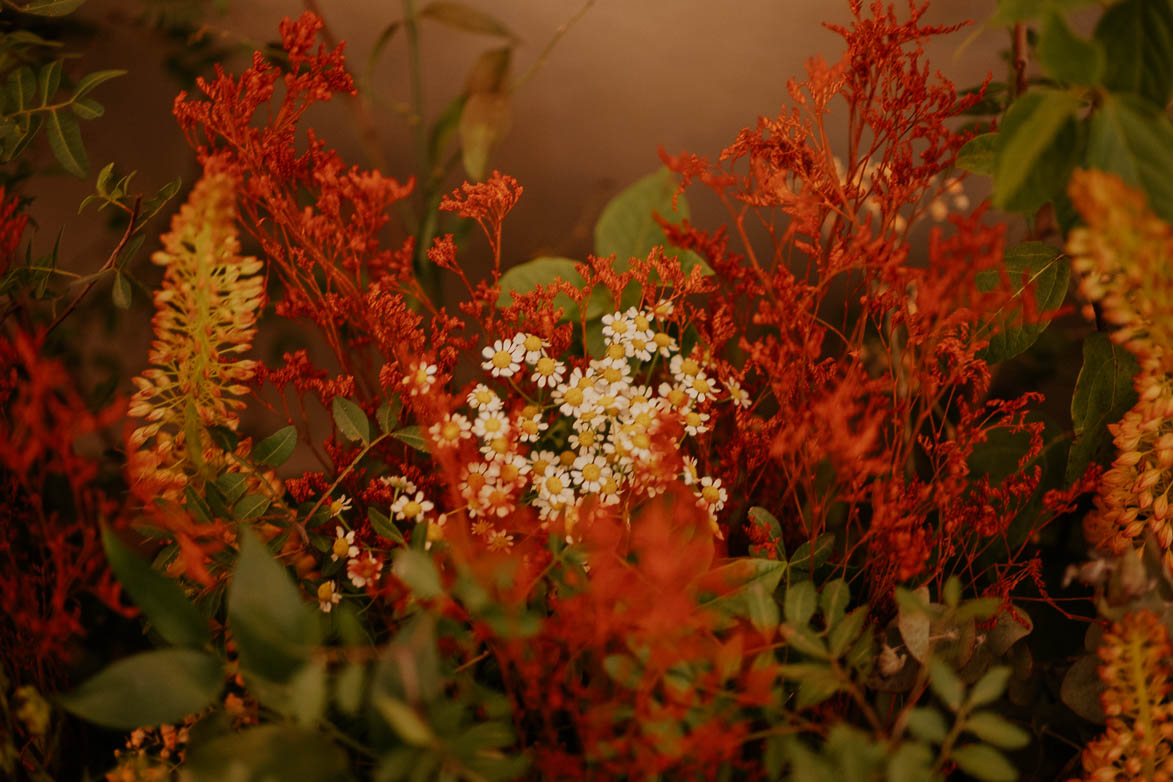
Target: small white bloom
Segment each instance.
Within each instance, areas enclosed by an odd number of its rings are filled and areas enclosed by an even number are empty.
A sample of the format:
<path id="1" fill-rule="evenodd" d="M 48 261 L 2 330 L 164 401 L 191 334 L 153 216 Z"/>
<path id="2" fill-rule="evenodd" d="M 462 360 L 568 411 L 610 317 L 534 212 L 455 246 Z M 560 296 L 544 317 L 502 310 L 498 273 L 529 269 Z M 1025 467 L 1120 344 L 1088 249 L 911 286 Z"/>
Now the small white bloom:
<path id="1" fill-rule="evenodd" d="M 520 370 L 522 360 L 525 354 L 524 346 L 515 338 L 508 340 L 496 340 L 492 346 L 483 349 L 482 354 L 486 360 L 482 363 L 483 369 L 490 371 L 493 376 L 506 378 L 511 377 Z"/>
<path id="2" fill-rule="evenodd" d="M 436 379 L 437 365 L 418 361 L 403 379 L 404 386 L 407 387 L 411 396 L 425 395 L 431 391 Z"/>
<path id="3" fill-rule="evenodd" d="M 499 410 L 502 406 L 502 402 L 498 395 L 494 391 L 484 384 L 477 384 L 469 393 L 466 398 L 467 404 L 475 410 Z"/>
<path id="4" fill-rule="evenodd" d="M 506 435 L 509 431 L 509 420 L 501 410 L 482 410 L 472 424 L 472 433 L 483 440 L 490 441 Z"/>
<path id="5" fill-rule="evenodd" d="M 452 413 L 446 415 L 443 419 L 430 427 L 429 432 L 434 442 L 441 447 L 452 447 L 458 444 L 461 440 L 471 437 L 471 424 L 466 417 L 458 413 Z"/>
<path id="6" fill-rule="evenodd" d="M 531 365 L 536 363 L 543 357 L 545 349 L 548 345 L 546 341 L 535 335 L 531 334 L 519 334 L 514 339 L 519 341 L 523 348 L 524 352 L 523 358 L 526 363 Z"/>
<path id="7" fill-rule="evenodd" d="M 565 365 L 547 356 L 541 356 L 536 360 L 531 378 L 539 387 L 548 387 L 553 388 L 562 381 L 565 370 Z"/>
<path id="8" fill-rule="evenodd" d="M 341 558 L 351 558 L 355 557 L 359 554 L 359 550 L 355 542 L 355 533 L 353 530 L 348 532 L 340 525 L 336 527 L 336 537 L 332 545 L 331 552 L 331 561 L 336 561 Z"/>
<path id="9" fill-rule="evenodd" d="M 413 498 L 405 493 L 396 499 L 390 509 L 397 519 L 403 521 L 420 521 L 424 514 L 434 509 L 434 504 L 426 499 L 422 491 L 417 491 Z"/>
<path id="10" fill-rule="evenodd" d="M 338 604 L 341 600 L 341 593 L 336 589 L 333 581 L 327 581 L 318 586 L 317 593 L 320 610 L 325 613 L 330 613 L 334 605 Z"/>

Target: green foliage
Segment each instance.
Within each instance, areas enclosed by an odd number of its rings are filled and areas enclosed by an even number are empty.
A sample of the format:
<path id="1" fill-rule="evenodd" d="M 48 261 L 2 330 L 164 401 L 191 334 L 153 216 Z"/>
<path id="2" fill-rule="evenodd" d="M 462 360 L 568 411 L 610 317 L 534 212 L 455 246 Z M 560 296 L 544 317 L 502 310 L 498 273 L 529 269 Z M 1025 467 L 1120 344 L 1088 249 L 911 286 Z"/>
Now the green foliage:
<path id="1" fill-rule="evenodd" d="M 252 450 L 251 456 L 257 463 L 275 467 L 279 466 L 289 459 L 297 444 L 297 431 L 294 425 L 284 427 L 260 442 Z"/>
<path id="2" fill-rule="evenodd" d="M 1018 99 L 1006 114 L 999 131 L 1001 139 L 995 154 L 995 186 L 993 199 L 996 206 L 1007 211 L 1018 212 L 1032 212 L 1062 192 L 1078 158 L 1083 126 L 1076 121 L 1081 101 L 1069 92 L 1046 88 L 1041 88 L 1027 93 Z"/>
<path id="3" fill-rule="evenodd" d="M 114 663 L 71 692 L 61 696 L 61 703 L 69 711 L 91 722 L 114 728 L 127 729 L 179 722 L 188 715 L 202 710 L 216 699 L 222 690 L 225 676 L 222 661 L 214 655 L 191 649 L 165 649 L 137 654 Z"/>
<path id="4" fill-rule="evenodd" d="M 110 529 L 104 528 L 102 532 L 103 544 L 111 569 L 124 589 L 163 639 L 176 646 L 199 648 L 206 646 L 211 639 L 207 620 L 197 611 L 176 582 L 159 573 L 122 543 Z"/>
<path id="5" fill-rule="evenodd" d="M 1125 412 L 1137 402 L 1137 396 L 1133 386 L 1133 377 L 1140 371 L 1135 356 L 1112 342 L 1108 335 L 1096 331 L 1083 341 L 1083 362 L 1070 404 L 1075 439 L 1070 450 L 1066 470 L 1067 483 L 1077 480 L 1091 463 L 1103 463 L 1109 457 L 1111 440 L 1107 427 L 1121 419 Z"/>
<path id="6" fill-rule="evenodd" d="M 498 301 L 498 307 L 506 307 L 512 303 L 512 292 L 527 293 L 542 285 L 548 285 L 557 280 L 563 280 L 581 289 L 585 282 L 575 269 L 575 261 L 565 258 L 541 257 L 510 268 L 502 276 L 499 282 L 501 292 Z M 578 322 L 582 320 L 596 320 L 609 311 L 609 297 L 605 288 L 596 287 L 588 300 L 585 313 L 580 313 L 578 305 L 565 294 L 557 294 L 552 305 L 563 310 L 561 322 Z"/>
<path id="7" fill-rule="evenodd" d="M 1114 92 L 1135 94 L 1163 108 L 1168 103 L 1173 87 L 1173 4 L 1167 0 L 1124 0 L 1107 8 L 1096 27 L 1095 38 L 1107 52 L 1104 84 Z"/>
<path id="8" fill-rule="evenodd" d="M 1003 258 L 1004 272 L 1015 293 L 1012 302 L 1018 303 L 1023 314 L 995 313 L 991 325 L 995 332 L 989 336 L 989 344 L 979 355 L 990 363 L 1000 363 L 1024 352 L 1030 348 L 1049 324 L 1049 319 L 1041 319 L 1037 322 L 1020 322 L 1024 315 L 1029 317 L 1032 309 L 1036 316 L 1059 309 L 1067 293 L 1070 269 L 1068 264 L 1054 248 L 1040 242 L 1026 242 L 1006 249 Z M 977 275 L 976 283 L 979 290 L 992 290 L 999 284 L 1001 275 L 994 271 L 983 271 Z M 1022 306 L 1020 300 L 1029 289 L 1034 305 L 1029 309 Z"/>
<path id="9" fill-rule="evenodd" d="M 341 396 L 336 396 L 332 402 L 332 409 L 333 419 L 338 430 L 347 440 L 358 441 L 369 445 L 371 438 L 371 429 L 369 420 L 361 408 L 355 403 Z"/>

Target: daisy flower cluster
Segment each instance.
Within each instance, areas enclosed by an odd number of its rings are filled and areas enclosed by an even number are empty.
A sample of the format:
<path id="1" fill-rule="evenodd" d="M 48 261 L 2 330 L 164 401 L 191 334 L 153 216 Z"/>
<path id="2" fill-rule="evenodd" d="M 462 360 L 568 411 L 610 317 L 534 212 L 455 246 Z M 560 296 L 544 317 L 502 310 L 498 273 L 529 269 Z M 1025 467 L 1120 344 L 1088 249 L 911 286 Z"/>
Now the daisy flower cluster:
<path id="1" fill-rule="evenodd" d="M 659 493 L 676 480 L 692 487 L 699 507 L 708 513 L 714 534 L 721 535 L 716 519 L 729 498 L 719 479 L 699 475 L 696 460 L 687 456 L 687 442 L 708 432 L 714 404 L 725 402 L 748 407 L 750 398 L 732 376 L 719 380 L 720 368 L 703 350 L 682 351 L 674 334 L 671 303 L 664 302 L 649 310 L 633 308 L 604 315 L 601 322 L 604 347 L 602 357 L 567 362 L 549 354 L 549 342 L 523 331 L 484 348 L 482 367 L 495 385 L 507 384 L 507 391 L 479 382 L 466 393 L 460 406 L 431 425 L 428 435 L 438 452 L 458 450 L 476 455 L 463 460 L 457 489 L 476 534 L 493 550 L 510 549 L 519 530 L 508 526 L 520 504 L 534 508 L 543 529 L 559 521 L 568 541 L 575 540 L 574 528 L 586 505 L 624 509 Z"/>
<path id="2" fill-rule="evenodd" d="M 346 521 L 344 515 L 351 507 L 351 501 L 343 494 L 331 503 L 331 516 L 339 521 L 335 528 L 335 536 L 329 544 L 323 563 L 323 574 L 328 576 L 318 585 L 317 596 L 320 610 L 327 613 L 343 599 L 342 586 L 328 574 L 345 571 L 345 580 L 356 590 L 365 591 L 378 587 L 386 569 L 385 552 L 361 544 L 356 538 L 356 532 Z M 423 522 L 427 524 L 429 542 L 442 536 L 443 516 L 436 517 L 434 504 L 414 482 L 404 476 L 384 476 L 378 480 L 392 490 L 392 501 L 389 508 L 391 518 L 397 521 L 412 524 Z"/>

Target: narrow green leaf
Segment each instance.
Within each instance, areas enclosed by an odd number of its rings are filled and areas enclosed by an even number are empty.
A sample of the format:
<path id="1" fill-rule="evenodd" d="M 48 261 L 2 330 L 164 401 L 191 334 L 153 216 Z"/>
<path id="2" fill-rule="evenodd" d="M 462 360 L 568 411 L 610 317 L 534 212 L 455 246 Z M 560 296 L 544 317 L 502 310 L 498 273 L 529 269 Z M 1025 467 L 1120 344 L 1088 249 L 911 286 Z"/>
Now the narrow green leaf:
<path id="1" fill-rule="evenodd" d="M 820 606 L 828 627 L 833 627 L 843 618 L 850 600 L 850 590 L 845 580 L 839 578 L 824 584 L 820 592 Z"/>
<path id="2" fill-rule="evenodd" d="M 73 101 L 70 105 L 71 110 L 80 118 L 86 120 L 90 120 L 100 117 L 105 113 L 105 109 L 103 105 L 97 101 L 91 98 L 83 98 L 78 100 Z"/>
<path id="3" fill-rule="evenodd" d="M 373 507 L 369 507 L 367 514 L 368 519 L 375 532 L 382 537 L 400 544 L 407 543 L 402 534 L 389 517 L 383 514 Z"/>
<path id="4" fill-rule="evenodd" d="M 976 736 L 984 742 L 1006 749 L 1016 749 L 1026 746 L 1030 741 L 1030 734 L 1020 728 L 999 715 L 990 711 L 975 712 L 968 716 L 965 722 L 965 730 Z"/>
<path id="5" fill-rule="evenodd" d="M 89 92 L 101 84 L 112 79 L 125 75 L 128 72 L 124 70 L 108 69 L 89 73 L 80 79 L 74 88 L 73 95 L 75 101 L 82 99 Z"/>
<path id="6" fill-rule="evenodd" d="M 961 680 L 950 666 L 940 658 L 932 657 L 929 662 L 930 684 L 932 689 L 947 707 L 955 711 L 962 705 L 964 694 L 964 686 Z"/>
<path id="7" fill-rule="evenodd" d="M 200 711 L 215 701 L 222 689 L 225 675 L 221 661 L 215 656 L 191 649 L 164 649 L 137 654 L 112 664 L 71 692 L 60 696 L 61 703 L 67 710 L 89 721 L 108 727 L 126 730 L 147 726 L 178 723 L 189 715 Z"/>
<path id="8" fill-rule="evenodd" d="M 995 176 L 995 158 L 1000 139 L 999 133 L 991 132 L 972 137 L 959 151 L 955 163 L 956 167 L 969 172 L 989 176 Z"/>
<path id="9" fill-rule="evenodd" d="M 1129 186 L 1142 189 L 1148 197 L 1149 205 L 1155 214 L 1167 222 L 1173 222 L 1173 124 L 1158 107 L 1135 95 L 1104 95 L 1100 107 L 1092 116 L 1085 163 L 1091 167 L 1117 174 Z"/>
<path id="10" fill-rule="evenodd" d="M 440 0 L 434 0 L 419 10 L 419 16 L 438 22 L 450 27 L 468 32 L 491 35 L 515 40 L 519 40 L 506 26 L 492 16 L 481 10 L 463 3 Z"/>
<path id="11" fill-rule="evenodd" d="M 1069 452 L 1065 479 L 1069 485 L 1083 475 L 1089 465 L 1094 462 L 1104 463 L 1111 455 L 1111 436 L 1106 427 L 1119 421 L 1136 402 L 1137 396 L 1133 386 L 1133 378 L 1139 371 L 1139 366 L 1134 356 L 1125 349 L 1114 344 L 1106 333 L 1094 332 L 1085 339 L 1083 345 L 1083 362 L 1072 397 L 1071 410 L 1075 440 Z"/>
<path id="12" fill-rule="evenodd" d="M 425 439 L 419 426 L 415 425 L 411 425 L 400 429 L 391 433 L 392 437 L 408 445 L 416 450 L 424 453 L 428 453 L 427 440 Z"/>
<path id="13" fill-rule="evenodd" d="M 376 419 L 381 431 L 386 434 L 390 434 L 393 432 L 399 416 L 399 400 L 395 399 L 393 404 L 384 403 L 380 405 L 376 412 Z"/>
<path id="14" fill-rule="evenodd" d="M 787 621 L 795 626 L 802 627 L 807 625 L 813 615 L 817 605 L 817 598 L 814 585 L 809 581 L 802 581 L 790 585 L 786 592 L 784 610 Z"/>
<path id="15" fill-rule="evenodd" d="M 990 669 L 973 686 L 967 699 L 967 704 L 971 707 L 981 706 L 997 700 L 1005 690 L 1012 670 L 1007 666 L 998 666 Z"/>
<path id="16" fill-rule="evenodd" d="M 868 617 L 869 607 L 865 604 L 854 609 L 832 628 L 828 635 L 828 643 L 830 654 L 835 657 L 841 656 L 852 644 L 859 635 Z"/>
<path id="17" fill-rule="evenodd" d="M 319 642 L 319 624 L 313 611 L 303 598 L 286 569 L 277 562 L 264 544 L 252 532 L 242 529 L 239 561 L 228 589 L 228 621 L 244 668 L 275 682 L 287 681 L 306 661 L 310 648 Z"/>
<path id="18" fill-rule="evenodd" d="M 370 423 L 362 408 L 355 403 L 341 396 L 336 396 L 333 400 L 332 405 L 333 419 L 340 433 L 350 441 L 360 441 L 366 444 L 370 442 Z"/>
<path id="19" fill-rule="evenodd" d="M 973 777 L 986 782 L 1013 782 L 1018 779 L 1017 771 L 1004 755 L 995 749 L 983 744 L 971 744 L 955 749 L 950 755 L 961 770 Z"/>
<path id="20" fill-rule="evenodd" d="M 943 743 L 948 734 L 948 727 L 940 711 L 933 707 L 919 707 L 909 710 L 907 724 L 908 728 L 915 737 L 923 741 L 938 744 Z"/>
<path id="21" fill-rule="evenodd" d="M 1106 58 L 1104 48 L 1100 41 L 1083 39 L 1073 33 L 1058 13 L 1050 13 L 1040 34 L 1036 50 L 1046 73 L 1055 80 L 1069 84 L 1093 86 L 1099 83 L 1104 73 Z"/>
<path id="22" fill-rule="evenodd" d="M 23 111 L 31 107 L 36 93 L 37 78 L 34 72 L 29 66 L 25 65 L 18 68 L 9 74 L 8 78 L 10 94 L 14 104 L 14 111 Z"/>
<path id="23" fill-rule="evenodd" d="M 126 276 L 119 272 L 115 272 L 111 295 L 114 305 L 120 309 L 125 310 L 131 306 L 132 300 L 132 291 L 130 283 Z"/>
<path id="24" fill-rule="evenodd" d="M 813 546 L 809 540 L 800 545 L 791 558 L 789 563 L 790 569 L 812 573 L 828 561 L 832 553 L 834 542 L 834 533 L 826 533 L 815 540 Z"/>
<path id="25" fill-rule="evenodd" d="M 780 621 L 778 607 L 771 590 L 767 590 L 763 582 L 755 581 L 746 588 L 743 593 L 743 598 L 746 604 L 748 617 L 754 628 L 767 637 L 772 637 Z"/>
<path id="26" fill-rule="evenodd" d="M 489 158 L 493 149 L 507 134 L 511 123 L 510 96 L 503 92 L 478 92 L 468 96 L 463 106 L 458 127 L 461 141 L 460 145 L 463 165 L 469 177 L 475 181 L 483 180 L 489 171 Z"/>
<path id="27" fill-rule="evenodd" d="M 225 499 L 227 503 L 232 504 L 242 497 L 247 489 L 247 479 L 242 473 L 225 473 L 215 480 L 215 485 Z"/>
<path id="28" fill-rule="evenodd" d="M 201 615 L 187 598 L 179 584 L 155 570 L 126 546 L 109 528 L 103 527 L 101 534 L 104 550 L 112 571 L 135 604 L 164 639 L 173 645 L 199 648 L 210 642 L 211 638 L 207 620 Z"/>
<path id="29" fill-rule="evenodd" d="M 178 193 L 182 183 L 181 177 L 177 177 L 163 186 L 149 199 L 144 202 L 140 210 L 141 218 L 144 222 L 152 217 L 170 200 Z"/>
<path id="30" fill-rule="evenodd" d="M 799 710 L 809 708 L 819 704 L 831 697 L 842 688 L 843 684 L 835 674 L 828 669 L 824 669 L 820 672 L 813 672 L 799 681 L 794 706 Z"/>
<path id="31" fill-rule="evenodd" d="M 436 737 L 429 725 L 424 721 L 417 711 L 403 701 L 385 694 L 380 693 L 374 697 L 373 704 L 378 712 L 405 742 L 418 746 L 427 746 L 435 742 Z"/>
<path id="32" fill-rule="evenodd" d="M 62 73 L 62 63 L 60 59 L 55 61 L 42 65 L 38 77 L 38 89 L 41 106 L 47 106 L 52 100 L 60 85 Z"/>
<path id="33" fill-rule="evenodd" d="M 233 508 L 233 514 L 234 518 L 240 521 L 250 521 L 263 515 L 267 511 L 271 504 L 270 498 L 259 494 L 247 494 L 236 503 Z"/>
<path id="34" fill-rule="evenodd" d="M 78 177 L 85 178 L 87 174 L 88 162 L 82 141 L 77 119 L 63 108 L 47 113 L 45 124 L 50 147 L 56 158 L 65 170 Z"/>
<path id="35" fill-rule="evenodd" d="M 289 424 L 258 443 L 254 448 L 251 455 L 255 462 L 276 467 L 284 463 L 292 455 L 297 443 L 297 431 L 295 426 Z"/>
<path id="36" fill-rule="evenodd" d="M 1075 122 L 1080 100 L 1068 92 L 1050 89 L 1036 89 L 1020 97 L 1005 115 L 999 133 L 1002 138 L 995 155 L 995 179 L 994 202 L 1001 209 L 1018 212 L 1032 212 L 1064 188 L 1077 155 L 1079 126 Z"/>
<path id="37" fill-rule="evenodd" d="M 57 17 L 67 15 L 77 10 L 86 0 L 31 0 L 19 8 L 24 13 L 50 17 Z"/>

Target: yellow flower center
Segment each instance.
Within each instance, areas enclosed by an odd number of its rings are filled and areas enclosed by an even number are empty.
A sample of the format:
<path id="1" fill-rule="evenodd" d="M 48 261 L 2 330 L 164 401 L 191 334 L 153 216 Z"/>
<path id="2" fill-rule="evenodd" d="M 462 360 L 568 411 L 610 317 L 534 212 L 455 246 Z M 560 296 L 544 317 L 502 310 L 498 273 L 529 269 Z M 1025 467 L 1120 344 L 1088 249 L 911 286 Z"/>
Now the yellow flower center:
<path id="1" fill-rule="evenodd" d="M 542 347 L 542 342 L 540 338 L 535 335 L 527 335 L 527 336 L 524 342 L 524 347 L 528 353 L 540 350 Z"/>
<path id="2" fill-rule="evenodd" d="M 598 465 L 592 462 L 585 465 L 582 469 L 581 474 L 586 481 L 593 482 L 597 481 L 601 474 L 601 470 Z"/>
<path id="3" fill-rule="evenodd" d="M 699 373 L 700 369 L 698 362 L 691 358 L 683 360 L 680 365 L 680 371 L 684 374 L 690 376 L 694 376 Z"/>
<path id="4" fill-rule="evenodd" d="M 334 587 L 333 582 L 327 581 L 318 586 L 317 593 L 319 600 L 324 601 L 331 601 L 334 593 Z"/>
<path id="5" fill-rule="evenodd" d="M 589 447 L 595 443 L 597 439 L 597 434 L 592 430 L 588 429 L 580 432 L 578 439 L 580 445 Z"/>
<path id="6" fill-rule="evenodd" d="M 490 417 L 483 420 L 483 427 L 486 432 L 494 433 L 501 431 L 501 423 L 500 419 L 494 417 Z"/>
<path id="7" fill-rule="evenodd" d="M 687 396 L 683 390 L 674 387 L 669 392 L 666 398 L 674 407 L 678 407 L 685 403 Z"/>
<path id="8" fill-rule="evenodd" d="M 515 465 L 508 463 L 501 467 L 500 473 L 503 481 L 510 483 L 516 481 L 520 474 L 518 469 Z"/>
<path id="9" fill-rule="evenodd" d="M 339 537 L 335 539 L 332 547 L 332 551 L 335 556 L 340 558 L 348 556 L 350 545 L 348 540 L 344 537 Z"/>
<path id="10" fill-rule="evenodd" d="M 559 457 L 562 466 L 567 467 L 572 466 L 577 457 L 575 451 L 569 449 L 562 452 Z"/>
<path id="11" fill-rule="evenodd" d="M 643 331 L 649 329 L 650 323 L 646 317 L 640 314 L 634 318 L 634 322 L 636 326 L 639 330 Z"/>
<path id="12" fill-rule="evenodd" d="M 494 354 L 491 360 L 494 367 L 501 369 L 509 367 L 512 362 L 512 357 L 509 352 L 502 350 L 497 350 Z"/>
<path id="13" fill-rule="evenodd" d="M 450 441 L 454 441 L 459 438 L 461 431 L 461 427 L 454 421 L 446 421 L 441 428 L 441 435 L 443 439 Z"/>
<path id="14" fill-rule="evenodd" d="M 535 475 L 539 477 L 544 476 L 551 466 L 550 462 L 544 459 L 536 459 L 532 465 L 532 470 Z"/>
<path id="15" fill-rule="evenodd" d="M 692 385 L 693 389 L 699 393 L 704 394 L 709 393 L 710 387 L 709 381 L 702 377 L 696 377 L 693 381 Z"/>
<path id="16" fill-rule="evenodd" d="M 553 375 L 555 371 L 555 361 L 549 357 L 543 356 L 536 362 L 536 369 L 539 374 L 548 377 Z"/>
<path id="17" fill-rule="evenodd" d="M 479 404 L 487 404 L 491 402 L 494 396 L 493 392 L 485 387 L 475 392 L 475 398 Z"/>
<path id="18" fill-rule="evenodd" d="M 408 518 L 413 518 L 419 515 L 423 511 L 422 506 L 418 501 L 411 500 L 404 505 L 402 509 L 403 514 Z"/>
<path id="19" fill-rule="evenodd" d="M 556 495 L 562 492 L 564 487 L 560 479 L 556 476 L 551 476 L 545 480 L 545 487 L 548 492 Z"/>
<path id="20" fill-rule="evenodd" d="M 622 379 L 623 375 L 621 371 L 613 367 L 608 367 L 602 372 L 603 379 L 610 383 L 615 383 Z"/>
<path id="21" fill-rule="evenodd" d="M 564 395 L 565 402 L 572 406 L 577 406 L 582 404 L 583 400 L 583 393 L 579 388 L 575 387 L 567 390 Z"/>
<path id="22" fill-rule="evenodd" d="M 616 343 L 610 345 L 607 349 L 606 354 L 608 358 L 615 359 L 622 359 L 626 356 L 625 348 L 620 344 Z"/>
<path id="23" fill-rule="evenodd" d="M 718 488 L 710 485 L 711 486 L 706 486 L 702 489 L 701 494 L 704 500 L 709 504 L 714 504 L 720 500 L 720 493 Z"/>
<path id="24" fill-rule="evenodd" d="M 672 338 L 666 332 L 657 332 L 653 338 L 654 343 L 660 348 L 667 348 L 671 344 Z"/>
<path id="25" fill-rule="evenodd" d="M 617 319 L 610 324 L 611 331 L 616 334 L 625 334 L 629 329 L 627 322 L 621 319 Z"/>
<path id="26" fill-rule="evenodd" d="M 683 418 L 686 424 L 691 427 L 697 427 L 703 422 L 699 414 L 694 411 L 689 413 Z"/>
<path id="27" fill-rule="evenodd" d="M 632 439 L 634 445 L 642 450 L 645 450 L 650 447 L 650 437 L 645 433 L 642 432 L 635 435 Z"/>

